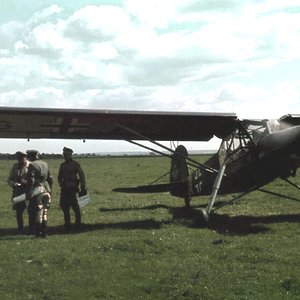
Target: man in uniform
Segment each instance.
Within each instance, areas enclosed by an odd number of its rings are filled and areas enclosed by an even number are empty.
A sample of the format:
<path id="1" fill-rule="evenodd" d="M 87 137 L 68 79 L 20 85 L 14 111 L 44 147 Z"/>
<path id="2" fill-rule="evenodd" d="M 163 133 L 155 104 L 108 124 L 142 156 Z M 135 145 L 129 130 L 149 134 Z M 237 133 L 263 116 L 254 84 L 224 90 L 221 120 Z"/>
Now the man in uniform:
<path id="1" fill-rule="evenodd" d="M 58 177 L 58 182 L 61 188 L 60 205 L 64 215 L 65 229 L 66 231 L 70 231 L 71 228 L 70 211 L 71 206 L 75 214 L 75 220 L 76 228 L 79 229 L 81 224 L 81 217 L 80 208 L 77 199 L 76 195 L 79 191 L 79 183 L 80 185 L 81 194 L 86 194 L 86 188 L 85 175 L 79 163 L 73 160 L 72 157 L 73 150 L 64 146 L 63 150 L 63 154 L 65 161 L 60 166 Z"/>
<path id="2" fill-rule="evenodd" d="M 31 216 L 32 220 L 35 219 L 35 233 L 36 237 L 46 237 L 47 227 L 47 211 L 50 206 L 51 198 L 51 194 L 50 196 L 53 180 L 52 175 L 50 171 L 47 163 L 43 161 L 39 158 L 39 152 L 36 150 L 27 150 L 28 157 L 31 162 L 28 169 L 28 172 L 26 188 L 26 198 L 29 202 L 28 210 Z"/>
<path id="3" fill-rule="evenodd" d="M 17 161 L 12 167 L 8 178 L 8 182 L 9 186 L 13 188 L 12 199 L 25 193 L 25 187 L 27 180 L 27 175 L 29 164 L 27 160 L 27 154 L 19 151 L 15 154 Z M 16 216 L 18 231 L 22 235 L 24 232 L 23 213 L 26 207 L 25 201 L 21 201 L 13 204 L 13 208 L 16 212 Z"/>

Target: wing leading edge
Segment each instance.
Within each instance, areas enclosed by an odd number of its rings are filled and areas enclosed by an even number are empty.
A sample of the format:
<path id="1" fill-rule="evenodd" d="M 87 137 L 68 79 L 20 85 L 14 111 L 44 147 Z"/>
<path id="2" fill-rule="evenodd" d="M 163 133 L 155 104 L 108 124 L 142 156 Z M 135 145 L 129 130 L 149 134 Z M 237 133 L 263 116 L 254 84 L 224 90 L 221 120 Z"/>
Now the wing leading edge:
<path id="1" fill-rule="evenodd" d="M 238 120 L 235 114 L 231 113 L 169 112 L 143 111 L 107 110 L 67 109 L 33 108 L 0 107 L 0 138 L 45 138 L 68 139 L 93 139 L 136 140 L 143 139 L 133 134 L 136 132 L 151 139 L 164 141 L 168 140 L 181 141 L 208 141 L 215 135 L 221 138 L 226 136 L 238 126 Z"/>

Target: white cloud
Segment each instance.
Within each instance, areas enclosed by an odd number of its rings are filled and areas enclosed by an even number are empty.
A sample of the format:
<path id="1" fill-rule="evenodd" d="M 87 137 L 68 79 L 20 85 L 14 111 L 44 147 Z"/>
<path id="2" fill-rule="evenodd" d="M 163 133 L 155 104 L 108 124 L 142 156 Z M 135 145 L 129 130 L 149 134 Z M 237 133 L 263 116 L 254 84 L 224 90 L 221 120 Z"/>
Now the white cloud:
<path id="1" fill-rule="evenodd" d="M 28 26 L 29 24 L 31 28 L 33 28 L 45 22 L 45 20 L 49 20 L 57 17 L 57 15 L 63 11 L 62 7 L 59 6 L 55 4 L 54 4 L 47 7 L 42 10 L 35 13 L 33 15 L 30 19 L 28 23 Z"/>
<path id="2" fill-rule="evenodd" d="M 126 3 L 126 8 L 129 12 L 131 14 L 138 20 L 138 25 L 143 26 L 148 26 L 152 28 L 162 28 L 166 27 L 171 20 L 173 20 L 176 15 L 176 7 L 180 1 L 176 0 L 167 0 L 161 1 L 157 0 L 147 1 L 132 0 L 128 0 Z"/>
<path id="3" fill-rule="evenodd" d="M 107 42 L 102 42 L 98 43 L 93 43 L 90 48 L 89 54 L 96 60 L 103 60 L 103 61 L 107 60 L 111 60 L 117 58 L 119 54 L 115 47 L 111 44 Z"/>
<path id="4" fill-rule="evenodd" d="M 0 33 L 1 45 L 0 47 L 3 49 L 8 49 L 10 52 L 14 46 L 15 42 L 20 38 L 22 37 L 24 28 L 23 24 L 19 22 L 13 21 L 1 25 L 0 28 Z"/>
<path id="5" fill-rule="evenodd" d="M 9 22 L 0 26 L 0 37 L 2 42 L 0 46 L 0 104 L 19 106 L 83 107 L 95 108 L 162 110 L 215 111 L 235 112 L 243 118 L 277 117 L 283 114 L 300 111 L 298 72 L 300 64 L 300 1 L 237 1 L 155 0 L 151 1 L 129 0 L 120 5 L 86 5 L 69 11 L 60 1 L 36 13 L 26 20 L 21 22 L 13 19 Z"/>
<path id="6" fill-rule="evenodd" d="M 115 6 L 110 6 L 101 5 L 97 6 L 88 6 L 84 7 L 76 12 L 66 20 L 66 35 L 70 36 L 75 39 L 81 40 L 87 42 L 90 40 L 93 42 L 100 42 L 112 39 L 120 34 L 127 34 L 131 27 L 129 18 L 125 11 L 120 8 Z"/>

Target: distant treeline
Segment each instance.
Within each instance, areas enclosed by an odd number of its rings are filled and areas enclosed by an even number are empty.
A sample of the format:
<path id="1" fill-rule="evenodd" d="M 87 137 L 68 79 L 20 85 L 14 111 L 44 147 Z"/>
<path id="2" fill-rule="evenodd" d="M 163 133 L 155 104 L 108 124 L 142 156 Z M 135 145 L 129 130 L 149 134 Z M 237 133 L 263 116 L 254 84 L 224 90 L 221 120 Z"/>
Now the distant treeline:
<path id="1" fill-rule="evenodd" d="M 107 154 L 86 153 L 82 153 L 80 154 L 74 153 L 73 156 L 75 158 L 83 158 L 102 157 L 126 157 L 135 156 L 133 157 L 140 156 L 155 156 L 151 153 L 146 153 L 142 155 L 128 154 L 111 154 L 107 153 Z M 63 155 L 61 154 L 53 154 L 41 153 L 40 156 L 41 159 L 56 159 L 63 158 Z M 15 159 L 15 154 L 5 153 L 0 153 L 0 160 L 13 159 Z"/>
<path id="2" fill-rule="evenodd" d="M 110 153 L 105 154 L 87 153 L 83 153 L 79 154 L 75 153 L 73 154 L 73 158 L 83 158 L 102 157 L 136 157 L 141 156 L 139 157 L 148 156 L 161 156 L 159 155 L 150 153 L 140 154 L 126 154 L 128 153 L 122 154 L 108 154 Z M 63 158 L 63 155 L 61 154 L 53 154 L 41 153 L 40 156 L 41 159 L 56 159 Z M 4 153 L 0 153 L 0 160 L 13 159 L 15 159 L 15 154 Z"/>
<path id="3" fill-rule="evenodd" d="M 142 154 L 140 153 L 89 153 L 74 153 L 73 156 L 75 158 L 83 158 L 102 157 L 112 157 L 110 158 L 117 157 L 135 157 L 156 156 L 162 156 L 162 155 L 154 153 L 155 152 L 146 152 Z M 39 158 L 46 159 L 58 159 L 63 158 L 63 154 L 55 154 L 41 153 Z M 0 160 L 15 159 L 15 154 L 5 153 L 0 153 Z M 210 156 L 214 153 L 201 153 L 195 154 L 197 153 L 192 153 L 188 156 L 195 156 L 199 155 L 204 156 Z"/>
<path id="4" fill-rule="evenodd" d="M 63 155 L 61 154 L 53 154 L 41 153 L 40 156 L 40 158 L 48 159 L 52 159 L 63 158 Z M 0 160 L 3 159 L 15 159 L 15 154 L 5 153 L 0 153 Z M 84 154 L 74 154 L 73 157 L 96 157 L 96 154 L 91 153 L 88 153 Z"/>

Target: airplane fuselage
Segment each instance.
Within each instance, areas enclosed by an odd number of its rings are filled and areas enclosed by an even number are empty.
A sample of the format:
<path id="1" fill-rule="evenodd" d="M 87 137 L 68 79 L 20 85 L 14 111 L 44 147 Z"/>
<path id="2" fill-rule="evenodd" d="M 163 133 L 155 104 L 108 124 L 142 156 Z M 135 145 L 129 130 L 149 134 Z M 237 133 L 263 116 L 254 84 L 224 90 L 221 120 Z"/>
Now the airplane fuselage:
<path id="1" fill-rule="evenodd" d="M 225 173 L 218 193 L 223 194 L 238 193 L 257 188 L 269 183 L 279 177 L 286 178 L 295 174 L 296 169 L 299 165 L 300 141 L 300 126 L 295 126 L 290 128 L 281 130 L 274 133 L 264 135 L 256 144 L 251 146 L 245 151 L 241 149 L 236 151 L 233 159 L 229 159 L 226 163 Z M 190 176 L 189 193 L 191 196 L 206 195 L 210 195 L 212 191 L 217 174 L 204 170 L 196 169 Z M 220 153 L 218 152 L 211 157 L 205 164 L 215 169 L 220 169 Z"/>

